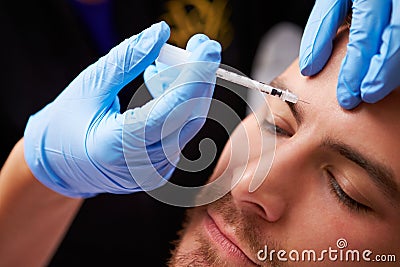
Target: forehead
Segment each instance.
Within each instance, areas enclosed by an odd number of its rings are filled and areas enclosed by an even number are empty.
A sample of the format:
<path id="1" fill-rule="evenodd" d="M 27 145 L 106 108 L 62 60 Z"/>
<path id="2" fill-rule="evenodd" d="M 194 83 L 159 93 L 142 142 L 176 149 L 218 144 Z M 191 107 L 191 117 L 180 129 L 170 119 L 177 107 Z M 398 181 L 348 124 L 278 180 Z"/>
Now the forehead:
<path id="1" fill-rule="evenodd" d="M 400 146 L 400 87 L 387 97 L 375 104 L 371 104 L 363 103 L 353 110 L 346 110 L 340 107 L 337 101 L 336 94 L 336 89 L 339 70 L 343 58 L 346 52 L 347 38 L 347 33 L 337 39 L 334 46 L 334 50 L 330 59 L 326 66 L 319 74 L 312 77 L 305 77 L 301 75 L 298 65 L 298 61 L 296 61 L 283 73 L 278 77 L 284 82 L 286 86 L 302 99 L 311 104 L 300 104 L 304 112 L 304 123 L 303 128 L 307 128 L 316 137 L 324 135 L 324 137 L 332 137 L 357 148 L 366 155 L 371 155 L 378 160 L 392 167 L 397 178 L 398 185 L 400 182 L 400 149 L 396 149 Z M 282 106 L 280 100 L 270 97 L 268 101 L 273 109 L 277 106 Z"/>

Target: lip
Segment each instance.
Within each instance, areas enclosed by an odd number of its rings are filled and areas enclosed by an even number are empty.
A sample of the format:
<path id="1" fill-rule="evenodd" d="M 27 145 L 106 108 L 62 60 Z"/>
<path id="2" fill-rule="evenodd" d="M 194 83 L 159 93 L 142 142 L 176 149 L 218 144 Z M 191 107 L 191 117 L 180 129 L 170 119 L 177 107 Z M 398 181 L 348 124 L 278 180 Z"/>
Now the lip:
<path id="1" fill-rule="evenodd" d="M 225 254 L 227 258 L 236 262 L 240 263 L 240 266 L 244 264 L 253 266 L 257 266 L 240 248 L 232 237 L 223 232 L 222 232 L 221 228 L 217 225 L 217 221 L 213 219 L 213 218 L 207 211 L 204 220 L 204 226 L 209 238 L 215 243 L 219 250 Z"/>

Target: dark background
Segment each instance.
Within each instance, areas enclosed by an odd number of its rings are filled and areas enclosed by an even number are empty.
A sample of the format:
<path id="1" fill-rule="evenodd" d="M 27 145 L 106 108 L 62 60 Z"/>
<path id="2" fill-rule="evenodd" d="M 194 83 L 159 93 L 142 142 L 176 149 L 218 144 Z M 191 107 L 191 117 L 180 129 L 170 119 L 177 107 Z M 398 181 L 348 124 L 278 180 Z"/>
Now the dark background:
<path id="1" fill-rule="evenodd" d="M 106 52 L 98 46 L 85 22 L 70 0 L 15 1 L 9 0 L 2 0 L 0 4 L 0 24 L 2 37 L 0 43 L 1 63 L 0 96 L 1 122 L 0 165 L 2 165 L 14 144 L 22 137 L 25 125 L 29 117 L 55 98 L 82 70 Z M 126 195 L 102 194 L 86 200 L 49 265 L 56 266 L 139 266 L 138 262 L 146 262 L 145 266 L 164 266 L 171 248 L 170 241 L 176 238 L 176 232 L 180 227 L 185 209 L 167 205 L 151 198 L 145 192 Z M 222 14 L 228 21 L 232 31 L 229 39 L 223 43 L 222 62 L 250 75 L 253 59 L 260 39 L 275 24 L 282 21 L 290 21 L 303 28 L 313 5 L 314 0 L 259 1 L 228 0 L 227 13 Z M 114 0 L 111 4 L 111 17 L 110 24 L 115 38 L 109 38 L 112 46 L 150 26 L 150 25 L 168 17 L 167 1 L 155 0 L 140 1 Z M 213 139 L 217 145 L 219 155 L 228 137 L 221 127 L 208 120 L 205 125 L 195 138 L 185 147 L 183 154 L 190 159 L 195 159 L 199 156 L 198 142 L 206 137 Z M 194 174 L 177 170 L 171 179 L 174 183 L 195 184 L 201 183 L 210 176 L 215 162 L 205 170 Z M 216 90 L 213 97 L 228 104 L 243 118 L 245 114 L 245 105 L 238 97 L 223 90 Z M 126 108 L 134 92 L 143 82 L 141 75 L 120 92 L 121 113 Z M 196 11 L 196 6 L 186 0 L 184 6 L 187 13 Z M 166 20 L 172 27 L 172 31 L 179 28 L 179 24 Z M 219 1 L 203 0 L 212 4 Z"/>

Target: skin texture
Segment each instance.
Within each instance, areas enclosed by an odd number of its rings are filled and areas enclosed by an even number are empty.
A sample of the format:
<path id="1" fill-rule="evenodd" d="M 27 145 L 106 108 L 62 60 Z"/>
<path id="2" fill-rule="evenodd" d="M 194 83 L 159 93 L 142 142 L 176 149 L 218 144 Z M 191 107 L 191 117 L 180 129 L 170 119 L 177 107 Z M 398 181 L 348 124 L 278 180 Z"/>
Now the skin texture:
<path id="1" fill-rule="evenodd" d="M 51 258 L 83 202 L 83 199 L 74 199 L 63 196 L 51 190 L 44 186 L 34 177 L 24 159 L 24 144 L 22 138 L 15 146 L 1 170 L 0 175 L 0 266 L 46 266 Z"/>
<path id="2" fill-rule="evenodd" d="M 355 149 L 365 158 L 386 167 L 379 173 L 375 167 L 367 169 L 382 177 L 383 173 L 392 173 L 394 180 L 390 188 L 400 188 L 400 151 L 396 149 L 400 146 L 399 134 L 400 130 L 399 88 L 377 104 L 363 104 L 351 111 L 342 109 L 336 101 L 336 86 L 340 65 L 345 54 L 348 40 L 348 30 L 342 30 L 335 41 L 333 54 L 324 70 L 314 77 L 301 76 L 297 60 L 273 82 L 278 86 L 288 88 L 309 104 L 296 104 L 301 116 L 301 125 L 296 121 L 287 105 L 275 97 L 268 98 L 272 116 L 266 108 L 248 116 L 235 130 L 225 148 L 210 181 L 214 180 L 224 173 L 231 174 L 234 181 L 239 181 L 231 192 L 221 199 L 207 206 L 196 207 L 190 210 L 169 266 L 361 266 L 397 266 L 400 259 L 400 196 L 398 192 L 382 192 L 370 178 L 365 168 L 366 164 L 349 152 L 348 147 Z M 284 249 L 288 254 L 291 250 L 315 250 L 317 258 L 321 257 L 321 251 L 330 249 L 339 250 L 336 241 L 344 237 L 348 246 L 341 251 L 359 250 L 360 261 L 333 259 L 327 254 L 319 261 L 281 261 L 273 254 L 274 261 L 259 261 L 256 253 L 267 245 L 268 251 Z M 262 163 L 271 153 L 269 145 L 262 145 L 272 138 L 271 126 L 274 122 L 277 127 L 276 148 L 272 165 Z M 373 260 L 377 254 L 396 255 L 397 262 L 364 262 L 361 253 L 367 249 L 373 252 L 367 257 Z M 255 192 L 248 191 L 250 180 L 264 178 L 269 169 L 269 174 Z M 243 148 L 244 139 L 250 144 L 247 151 L 238 154 L 237 147 Z M 345 194 L 362 204 L 355 205 L 349 200 L 342 201 Z M 261 121 L 266 118 L 267 124 Z"/>

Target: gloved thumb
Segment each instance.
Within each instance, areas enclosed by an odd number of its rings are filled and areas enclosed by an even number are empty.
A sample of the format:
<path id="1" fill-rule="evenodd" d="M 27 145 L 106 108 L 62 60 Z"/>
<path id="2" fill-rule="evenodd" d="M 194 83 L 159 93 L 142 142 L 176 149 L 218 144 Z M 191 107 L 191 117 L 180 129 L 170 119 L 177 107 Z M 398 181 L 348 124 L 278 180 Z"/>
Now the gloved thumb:
<path id="1" fill-rule="evenodd" d="M 221 47 L 219 43 L 210 40 L 203 43 L 194 51 L 177 78 L 171 85 L 169 89 L 161 94 L 159 97 L 150 101 L 140 108 L 130 111 L 126 114 L 125 123 L 130 125 L 128 131 L 144 140 L 146 144 L 152 144 L 177 131 L 188 122 L 197 118 L 204 118 L 207 114 L 212 97 L 215 85 L 215 73 L 219 65 L 221 58 Z M 201 125 L 192 131 L 197 132 Z M 136 123 L 129 124 L 133 121 Z"/>
<path id="2" fill-rule="evenodd" d="M 72 84 L 79 84 L 81 97 L 93 97 L 106 95 L 108 98 L 114 100 L 120 90 L 145 70 L 145 68 L 153 62 L 158 55 L 163 44 L 168 40 L 170 33 L 169 25 L 162 21 L 151 26 L 140 33 L 125 40 L 115 47 L 111 49 L 109 53 L 101 58 L 86 69 L 74 80 Z M 71 92 L 66 92 L 66 94 L 71 93 L 76 97 L 77 91 Z"/>
<path id="3" fill-rule="evenodd" d="M 348 12 L 351 2 L 347 0 L 317 0 L 310 15 L 301 40 L 299 55 L 299 66 L 302 74 L 308 76 L 314 75 L 321 71 L 328 60 L 331 54 L 333 46 L 332 42 L 336 35 L 338 28 L 339 28 Z"/>

